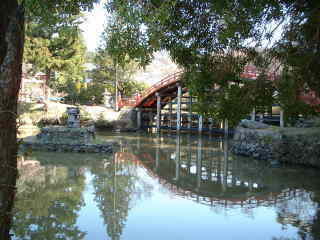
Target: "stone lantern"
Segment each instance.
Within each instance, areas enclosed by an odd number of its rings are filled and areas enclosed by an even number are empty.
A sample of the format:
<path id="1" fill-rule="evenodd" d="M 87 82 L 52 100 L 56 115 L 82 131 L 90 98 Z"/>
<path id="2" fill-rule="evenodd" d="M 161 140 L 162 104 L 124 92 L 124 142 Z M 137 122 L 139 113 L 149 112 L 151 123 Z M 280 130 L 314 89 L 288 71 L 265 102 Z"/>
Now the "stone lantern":
<path id="1" fill-rule="evenodd" d="M 67 123 L 67 127 L 72 128 L 79 128 L 80 126 L 80 109 L 76 107 L 68 107 L 67 110 L 68 118 Z"/>

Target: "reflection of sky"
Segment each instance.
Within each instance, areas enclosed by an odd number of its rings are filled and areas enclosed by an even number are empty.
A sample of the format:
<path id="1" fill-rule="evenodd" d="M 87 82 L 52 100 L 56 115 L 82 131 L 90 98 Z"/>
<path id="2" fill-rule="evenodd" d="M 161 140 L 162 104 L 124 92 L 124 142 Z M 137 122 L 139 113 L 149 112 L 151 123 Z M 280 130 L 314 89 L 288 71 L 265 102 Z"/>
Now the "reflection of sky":
<path id="1" fill-rule="evenodd" d="M 239 208 L 231 209 L 226 209 L 221 206 L 217 206 L 212 208 L 187 199 L 176 196 L 160 184 L 158 179 L 151 177 L 145 169 L 138 167 L 137 175 L 153 187 L 152 194 L 148 197 L 141 198 L 137 201 L 129 212 L 127 221 L 123 230 L 122 239 L 150 239 L 155 240 L 172 239 L 176 240 L 197 239 L 252 239 L 257 240 L 270 239 L 274 236 L 284 236 L 288 238 L 296 236 L 296 229 L 289 225 L 284 230 L 281 225 L 276 222 L 276 212 L 274 208 L 260 207 L 252 209 L 247 212 L 243 209 Z M 86 189 L 84 194 L 85 206 L 80 210 L 77 224 L 81 230 L 87 232 L 86 239 L 106 239 L 106 231 L 101 214 L 94 201 L 92 181 L 93 176 L 87 172 L 86 175 Z"/>
<path id="2" fill-rule="evenodd" d="M 94 191 L 92 183 L 93 176 L 87 170 L 85 176 L 87 181 L 85 182 L 86 186 L 85 190 L 83 194 L 85 205 L 79 212 L 79 216 L 77 220 L 77 224 L 81 230 L 87 233 L 85 239 L 91 240 L 100 239 L 105 239 L 106 233 L 106 229 L 104 225 L 103 218 L 100 217 L 101 213 L 96 204 L 94 200 Z"/>
<path id="3" fill-rule="evenodd" d="M 279 168 L 266 171 L 266 176 L 260 180 L 259 176 L 247 177 L 257 169 L 262 169 L 257 165 L 250 165 L 247 161 L 243 162 L 235 157 L 226 177 L 235 176 L 234 182 L 230 184 L 230 179 L 226 178 L 228 186 L 242 186 L 235 189 L 243 192 L 236 192 L 235 198 L 239 194 L 244 198 L 254 196 L 243 186 L 249 186 L 248 182 L 253 183 L 253 192 L 260 196 L 259 188 L 261 183 L 263 187 L 262 197 L 272 196 L 278 199 L 276 206 L 272 202 L 268 207 L 260 202 L 258 207 L 253 203 L 251 208 L 248 201 L 244 202 L 244 208 L 239 203 L 235 205 L 233 201 L 229 199 L 226 208 L 223 201 L 212 206 L 204 201 L 197 202 L 195 191 L 191 194 L 181 195 L 183 191 L 177 190 L 174 185 L 176 177 L 175 169 L 176 165 L 175 157 L 179 154 L 172 154 L 177 150 L 174 138 L 171 143 L 169 138 L 163 140 L 166 144 L 166 148 L 156 148 L 150 136 L 145 143 L 141 141 L 142 149 L 130 148 L 123 148 L 123 154 L 118 154 L 115 158 L 118 166 L 117 171 L 120 176 L 132 177 L 129 182 L 134 186 L 123 184 L 133 192 L 130 197 L 120 200 L 116 207 L 122 204 L 123 210 L 117 213 L 126 213 L 126 204 L 129 205 L 128 217 L 124 216 L 120 219 L 125 220 L 121 239 L 150 239 L 154 240 L 161 239 L 235 239 L 239 240 L 256 239 L 272 239 L 272 237 L 285 237 L 285 239 L 296 239 L 298 229 L 293 224 L 301 225 L 306 224 L 309 228 L 317 211 L 317 203 L 313 200 L 315 196 L 313 192 L 304 191 L 304 182 L 298 184 L 299 179 L 294 176 L 303 176 L 310 173 L 310 176 L 316 176 L 311 173 L 302 169 L 298 171 L 288 169 L 283 171 Z M 80 230 L 86 233 L 85 240 L 110 239 L 100 210 L 95 199 L 95 190 L 93 186 L 94 175 L 89 171 L 90 163 L 85 172 L 85 189 L 83 193 L 85 204 L 78 212 L 79 216 L 76 223 Z M 209 163 L 207 158 L 212 156 L 205 153 L 207 149 L 203 148 L 202 160 L 196 161 L 197 149 L 192 149 L 193 156 L 186 154 L 186 148 L 181 148 L 181 158 L 182 168 L 180 172 L 180 180 L 185 180 L 189 164 L 185 164 L 188 156 L 192 161 L 192 166 L 190 170 L 193 176 L 190 182 L 192 186 L 198 176 L 195 163 L 202 162 L 202 180 L 207 179 L 211 171 L 204 168 Z M 95 159 L 92 166 L 104 168 L 113 156 Z M 66 154 L 68 160 L 78 162 L 80 155 Z M 317 190 L 319 185 L 318 181 L 309 183 L 306 188 Z M 292 189 L 297 197 L 288 201 L 285 195 Z M 220 199 L 224 197 L 214 188 L 214 199 Z M 44 154 L 42 158 L 47 160 L 50 155 L 55 162 L 57 156 Z M 108 179 L 105 183 L 113 182 L 110 174 L 105 174 Z M 165 175 L 160 179 L 155 173 L 160 172 Z M 203 190 L 210 191 L 210 186 L 203 185 Z M 113 208 L 109 205 L 104 205 L 104 210 Z M 212 161 L 216 155 L 221 162 L 221 154 L 215 154 Z M 274 192 L 269 195 L 264 192 L 268 190 Z M 105 185 L 110 190 L 114 189 L 109 185 Z M 215 185 L 219 184 L 215 175 Z M 217 175 L 215 166 L 212 171 Z M 67 174 L 63 174 L 63 179 L 67 178 Z M 130 141 L 137 142 L 133 137 Z M 105 171 L 110 171 L 110 165 Z M 252 169 L 246 173 L 245 169 Z M 259 184 L 253 182 L 258 179 Z M 302 189 L 295 189 L 300 185 Z M 154 153 L 160 153 L 157 157 Z M 65 154 L 61 153 L 62 159 Z M 130 153 L 135 151 L 136 155 Z M 224 174 L 222 170 L 220 177 Z M 283 176 L 289 174 L 288 178 Z M 43 154 L 39 153 L 38 158 Z M 212 162 L 214 167 L 216 162 Z M 291 194 L 289 198 L 294 198 Z M 111 195 L 109 200 L 113 200 Z M 32 226 L 35 230 L 37 226 Z"/>
<path id="4" fill-rule="evenodd" d="M 249 216 L 242 213 L 243 209 L 233 209 L 226 215 L 223 208 L 220 213 L 215 213 L 210 207 L 199 204 L 193 201 L 176 196 L 165 190 L 157 181 L 148 176 L 149 182 L 155 187 L 151 198 L 142 200 L 137 206 L 130 211 L 127 223 L 123 235 L 123 239 L 162 239 L 214 239 L 271 239 L 272 236 L 295 236 L 295 229 L 291 227 L 284 231 L 281 230 L 281 225 L 275 222 L 276 216 L 274 210 L 263 207 L 252 210 L 253 219 Z"/>

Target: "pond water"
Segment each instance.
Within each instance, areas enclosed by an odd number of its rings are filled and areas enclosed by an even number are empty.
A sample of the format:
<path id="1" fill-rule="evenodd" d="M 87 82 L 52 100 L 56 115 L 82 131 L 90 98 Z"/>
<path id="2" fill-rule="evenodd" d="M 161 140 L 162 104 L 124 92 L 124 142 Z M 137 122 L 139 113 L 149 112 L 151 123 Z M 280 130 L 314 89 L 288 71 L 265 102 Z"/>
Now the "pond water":
<path id="1" fill-rule="evenodd" d="M 258 240 L 318 239 L 320 227 L 319 217 L 320 185 L 318 170 L 289 166 L 271 166 L 264 162 L 234 156 L 227 152 L 228 143 L 215 138 L 181 135 L 151 135 L 141 134 L 101 135 L 100 139 L 113 140 L 119 143 L 119 147 L 113 155 L 103 154 L 77 154 L 34 152 L 20 158 L 18 163 L 20 171 L 12 231 L 14 239 L 25 240 L 83 239 L 98 240 L 102 239 L 159 240 L 217 239 Z"/>

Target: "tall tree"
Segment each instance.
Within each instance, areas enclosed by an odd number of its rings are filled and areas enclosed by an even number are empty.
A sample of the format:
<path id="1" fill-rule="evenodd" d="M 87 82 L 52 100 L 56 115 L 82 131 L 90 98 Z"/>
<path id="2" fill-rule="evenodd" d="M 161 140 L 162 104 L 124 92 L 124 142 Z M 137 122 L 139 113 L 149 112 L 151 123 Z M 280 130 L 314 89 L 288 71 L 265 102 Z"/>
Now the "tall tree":
<path id="1" fill-rule="evenodd" d="M 33 176 L 30 173 L 19 189 L 25 190 L 17 193 L 17 200 L 15 206 L 15 210 L 14 221 L 12 231 L 18 239 L 24 239 L 67 239 L 78 240 L 84 238 L 85 233 L 79 229 L 76 223 L 79 215 L 79 210 L 84 206 L 83 193 L 85 186 L 85 176 L 77 174 L 80 168 L 75 167 L 71 168 L 52 166 L 41 166 L 43 169 L 37 175 Z M 30 171 L 34 171 L 34 168 L 22 170 L 22 174 Z M 68 191 L 63 190 L 68 189 Z"/>
<path id="2" fill-rule="evenodd" d="M 17 151 L 16 129 L 17 109 L 17 97 L 19 89 L 21 76 L 21 67 L 23 52 L 24 30 L 24 12 L 23 7 L 18 5 L 17 1 L 6 0 L 1 2 L 0 13 L 0 173 L 0 204 L 1 208 L 0 227 L 0 239 L 9 239 L 9 228 L 11 221 L 11 211 L 13 204 L 14 195 L 17 173 L 16 157 Z"/>
<path id="3" fill-rule="evenodd" d="M 76 0 L 72 1 L 56 0 L 45 1 L 39 0 L 2 0 L 0 6 L 0 173 L 0 204 L 2 212 L 0 219 L 0 239 L 9 239 L 9 229 L 14 195 L 12 190 L 15 188 L 17 173 L 17 132 L 16 127 L 18 94 L 20 86 L 23 54 L 25 32 L 24 31 L 25 16 L 40 16 L 39 21 L 44 21 L 54 23 L 58 20 L 53 13 L 56 12 L 63 13 L 67 15 L 78 15 L 81 10 L 91 9 L 95 0 Z"/>
<path id="4" fill-rule="evenodd" d="M 100 47 L 94 57 L 93 62 L 95 66 L 91 73 L 91 77 L 94 83 L 103 85 L 110 93 L 114 94 L 116 90 L 115 87 L 117 80 L 118 82 L 118 90 L 121 96 L 130 96 L 137 92 L 141 92 L 147 87 L 146 84 L 140 83 L 133 78 L 134 75 L 139 69 L 138 63 L 134 61 L 127 58 L 122 64 L 117 64 L 116 60 L 109 54 L 108 50 L 103 47 Z M 115 78 L 117 74 L 117 79 Z"/>
<path id="5" fill-rule="evenodd" d="M 30 20 L 26 25 L 26 37 L 25 46 L 24 63 L 30 63 L 34 72 L 41 71 L 46 73 L 45 92 L 45 97 L 48 98 L 48 88 L 52 83 L 57 73 L 65 73 L 74 78 L 80 77 L 84 78 L 85 48 L 81 38 L 81 34 L 79 28 L 80 21 L 79 16 L 67 16 L 63 14 L 59 14 L 59 21 L 54 25 L 43 22 L 38 22 L 37 18 Z"/>

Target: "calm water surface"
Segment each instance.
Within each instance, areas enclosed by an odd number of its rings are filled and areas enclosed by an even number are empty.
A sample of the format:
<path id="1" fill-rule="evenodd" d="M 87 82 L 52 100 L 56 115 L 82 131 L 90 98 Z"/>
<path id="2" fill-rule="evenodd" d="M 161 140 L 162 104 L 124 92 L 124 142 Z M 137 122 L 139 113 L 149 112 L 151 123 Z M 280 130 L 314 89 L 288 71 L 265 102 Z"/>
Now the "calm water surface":
<path id="1" fill-rule="evenodd" d="M 20 177 L 18 181 L 18 189 L 13 228 L 14 239 L 32 240 L 77 239 L 100 240 L 106 239 L 161 240 L 213 239 L 258 240 L 319 239 L 320 223 L 320 183 L 319 174 L 316 170 L 285 166 L 270 166 L 264 162 L 234 156 L 227 152 L 228 144 L 213 138 L 189 136 L 131 134 L 129 135 L 103 135 L 99 137 L 106 140 L 116 140 L 120 146 L 113 155 L 93 154 L 75 154 L 34 152 L 23 157 L 19 161 Z"/>

